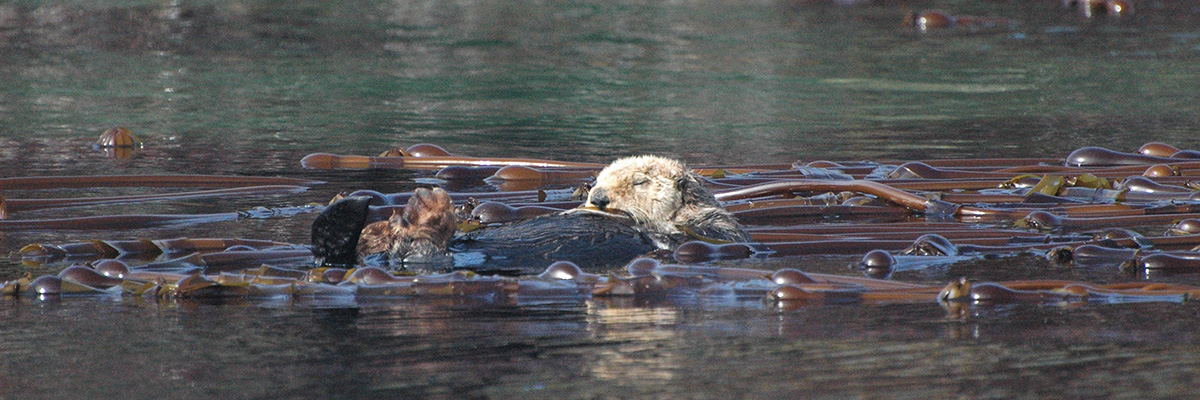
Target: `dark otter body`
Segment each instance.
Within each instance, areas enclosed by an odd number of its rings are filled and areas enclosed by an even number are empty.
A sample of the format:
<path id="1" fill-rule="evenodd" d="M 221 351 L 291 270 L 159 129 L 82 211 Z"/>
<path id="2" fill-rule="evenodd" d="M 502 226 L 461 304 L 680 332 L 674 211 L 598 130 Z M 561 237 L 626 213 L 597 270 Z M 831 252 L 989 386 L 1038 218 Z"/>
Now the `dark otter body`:
<path id="1" fill-rule="evenodd" d="M 636 257 L 654 252 L 661 247 L 657 243 L 675 243 L 682 240 L 653 234 L 640 229 L 626 218 L 587 212 L 566 212 L 537 217 L 508 224 L 486 227 L 476 231 L 455 236 L 448 245 L 449 254 L 423 255 L 396 260 L 385 253 L 364 255 L 363 259 L 370 264 L 386 264 L 422 272 L 432 272 L 450 269 L 464 269 L 490 273 L 537 273 L 555 261 L 570 261 L 589 271 L 601 271 L 620 267 Z M 367 198 L 347 198 L 330 205 L 314 221 L 312 234 L 313 252 L 319 264 L 334 266 L 351 266 L 359 264 L 359 256 L 356 251 L 362 230 L 367 224 Z"/>
<path id="2" fill-rule="evenodd" d="M 529 273 L 539 272 L 555 261 L 571 261 L 588 271 L 605 271 L 622 266 L 637 257 L 648 254 L 659 249 L 651 235 L 620 218 L 591 213 L 557 213 L 503 225 L 490 227 L 455 237 L 448 248 L 455 256 L 455 267 L 477 270 L 513 270 Z"/>

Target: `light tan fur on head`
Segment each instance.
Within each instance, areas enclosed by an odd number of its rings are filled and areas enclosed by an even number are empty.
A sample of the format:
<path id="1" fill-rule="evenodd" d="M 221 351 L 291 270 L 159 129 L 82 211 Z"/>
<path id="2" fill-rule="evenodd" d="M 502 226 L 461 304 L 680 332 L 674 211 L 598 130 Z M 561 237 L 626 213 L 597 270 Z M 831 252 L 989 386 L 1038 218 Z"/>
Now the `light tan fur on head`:
<path id="1" fill-rule="evenodd" d="M 616 160 L 600 172 L 584 206 L 623 211 L 639 224 L 654 232 L 665 234 L 681 234 L 685 230 L 714 234 L 723 240 L 742 241 L 748 240 L 735 218 L 721 207 L 715 198 L 704 186 L 701 178 L 678 161 L 658 156 L 635 156 Z"/>
<path id="2" fill-rule="evenodd" d="M 676 230 L 672 225 L 676 215 L 683 205 L 683 201 L 678 182 L 689 174 L 687 169 L 678 161 L 656 156 L 635 156 L 616 160 L 600 172 L 592 189 L 586 205 L 606 209 L 612 209 L 625 212 L 638 223 L 660 228 L 655 230 L 666 232 Z"/>

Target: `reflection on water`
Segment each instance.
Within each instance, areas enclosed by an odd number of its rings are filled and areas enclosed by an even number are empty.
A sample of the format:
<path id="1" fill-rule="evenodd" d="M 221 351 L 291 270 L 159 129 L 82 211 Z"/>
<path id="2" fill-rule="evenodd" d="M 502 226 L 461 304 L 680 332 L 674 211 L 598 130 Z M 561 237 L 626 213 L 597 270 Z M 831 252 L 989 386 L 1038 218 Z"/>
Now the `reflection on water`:
<path id="1" fill-rule="evenodd" d="M 1192 325 L 1194 306 L 1143 304 L 1068 309 L 1024 304 L 979 311 L 968 321 L 949 320 L 941 310 L 926 305 L 816 306 L 778 312 L 748 304 L 738 307 L 709 307 L 688 302 L 641 305 L 604 301 L 577 305 L 520 307 L 418 301 L 354 308 L 275 307 L 262 304 L 148 304 L 135 300 L 73 299 L 7 302 L 2 307 L 6 395 L 56 398 L 86 393 L 104 396 L 193 397 L 234 394 L 238 397 L 423 396 L 462 392 L 508 397 L 521 392 L 541 396 L 725 397 L 756 393 L 766 396 L 839 396 L 888 392 L 903 397 L 988 396 L 1122 396 L 1121 387 L 1144 387 L 1144 382 L 1154 381 L 1157 393 L 1181 393 L 1191 390 L 1190 368 L 1199 362 Z"/>
<path id="2" fill-rule="evenodd" d="M 530 1 L 198 1 L 19 1 L 0 4 L 0 163 L 4 175 L 207 173 L 292 176 L 328 181 L 303 194 L 28 212 L 26 218 L 123 213 L 208 213 L 327 201 L 335 192 L 366 188 L 389 192 L 409 190 L 429 173 L 408 171 L 316 172 L 299 169 L 299 159 L 310 152 L 367 154 L 430 141 L 462 154 L 603 162 L 620 155 L 649 152 L 683 158 L 691 164 L 967 157 L 1060 157 L 1076 147 L 1096 145 L 1129 150 L 1151 140 L 1199 149 L 1200 2 L 1139 0 L 1132 15 L 1088 18 L 1055 2 L 760 1 L 756 2 Z M 779 310 L 754 299 L 594 299 L 581 304 L 495 304 L 466 301 L 241 300 L 215 304 L 87 297 L 0 302 L 0 398 L 146 397 L 446 397 L 461 393 L 482 397 L 898 397 L 1181 397 L 1194 391 L 1197 358 L 1194 303 L 977 306 L 958 315 L 935 304 L 818 304 Z M 312 215 L 117 232 L 4 232 L 0 248 L 9 253 L 28 243 L 106 239 L 237 236 L 305 243 Z M 1021 256 L 952 265 L 938 270 L 898 274 L 895 278 L 933 284 L 966 275 L 985 280 L 1040 278 L 1114 282 L 1129 278 L 1116 271 L 1046 269 L 1045 259 Z M 1012 20 L 1001 27 L 913 31 L 899 26 L 904 14 L 917 8 Z M 126 125 L 146 144 L 133 157 L 117 161 L 90 147 L 100 131 Z M 842 258 L 782 259 L 744 267 L 797 267 L 817 272 L 848 273 Z M 4 191 L 8 198 L 112 195 L 126 190 Z M 0 279 L 59 270 L 0 260 Z M 1195 284 L 1187 275 L 1166 279 Z"/>

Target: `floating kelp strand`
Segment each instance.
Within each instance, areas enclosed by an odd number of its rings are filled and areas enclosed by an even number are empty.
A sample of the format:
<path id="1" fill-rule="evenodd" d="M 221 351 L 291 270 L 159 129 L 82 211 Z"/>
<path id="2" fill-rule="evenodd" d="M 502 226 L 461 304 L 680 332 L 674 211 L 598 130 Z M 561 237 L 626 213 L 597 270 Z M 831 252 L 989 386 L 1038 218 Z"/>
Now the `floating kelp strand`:
<path id="1" fill-rule="evenodd" d="M 977 209 L 929 199 L 876 182 L 855 180 L 851 181 L 786 180 L 782 181 L 755 185 L 739 189 L 720 192 L 715 194 L 717 199 L 723 201 L 756 197 L 766 195 L 784 193 L 808 192 L 851 191 L 875 196 L 910 209 L 928 214 L 953 216 L 966 211 L 965 208 L 974 211 Z M 986 210 L 976 210 L 981 213 L 986 213 Z"/>
<path id="2" fill-rule="evenodd" d="M 1195 273 L 1200 272 L 1200 254 L 1192 255 L 1184 255 L 1159 252 L 1155 253 L 1142 255 L 1136 262 L 1136 267 L 1142 271 L 1168 272 L 1175 273 Z"/>
<path id="3" fill-rule="evenodd" d="M 74 188 L 119 187 L 232 187 L 274 185 L 297 186 L 310 186 L 323 183 L 319 181 L 291 178 L 212 175 L 102 175 L 100 176 L 65 176 L 43 177 L 20 177 L 0 178 L 0 190 L 28 190 Z"/>
<path id="4" fill-rule="evenodd" d="M 1134 192 L 1151 193 L 1195 193 L 1196 191 L 1186 187 L 1161 183 L 1143 176 L 1130 176 L 1119 182 L 1116 187 Z"/>
<path id="5" fill-rule="evenodd" d="M 137 203 L 153 201 L 170 201 L 214 197 L 230 197 L 275 194 L 292 194 L 299 193 L 309 190 L 307 186 L 285 185 L 271 185 L 267 186 L 255 186 L 184 192 L 105 197 L 79 198 L 29 199 L 18 199 L 6 198 L 2 200 L 6 212 L 12 212 L 56 208 L 90 206 L 114 204 Z"/>
<path id="6" fill-rule="evenodd" d="M 83 217 L 27 220 L 0 220 L 0 231 L 80 230 L 122 230 L 158 227 L 188 225 L 225 221 L 236 220 L 240 217 L 239 213 L 216 213 L 214 214 L 197 214 L 185 215 L 151 214 L 113 215 Z"/>
<path id="7" fill-rule="evenodd" d="M 267 283 L 249 283 L 246 288 L 246 295 L 251 298 L 290 297 L 297 295 L 297 288 L 295 284 L 291 283 L 265 284 Z"/>
<path id="8" fill-rule="evenodd" d="M 990 168 L 999 169 L 1015 167 L 1043 165 L 1062 165 L 1064 160 L 1061 158 L 946 158 L 942 159 L 924 159 L 916 161 L 935 167 L 954 168 Z"/>
<path id="9" fill-rule="evenodd" d="M 1126 227 L 1149 226 L 1173 223 L 1182 219 L 1195 218 L 1200 217 L 1200 213 L 1159 214 L 1126 215 L 1106 217 L 1065 217 L 1042 211 L 1036 211 L 1028 214 L 1024 219 L 1018 221 L 1017 226 L 1042 231 L 1059 231 L 1089 229 L 1095 229 L 1099 227 Z"/>
<path id="10" fill-rule="evenodd" d="M 881 180 L 877 181 L 899 190 L 927 191 L 981 190 L 1003 188 L 1007 184 L 1011 184 L 1012 179 L 994 178 L 966 178 L 964 179 L 930 180 L 920 179 L 895 179 Z"/>
<path id="11" fill-rule="evenodd" d="M 792 220 L 797 219 L 809 219 L 831 217 L 843 219 L 899 220 L 915 215 L 912 210 L 900 207 L 854 206 L 835 205 L 831 206 L 813 206 L 798 205 L 794 206 L 768 207 L 737 211 L 732 213 L 736 218 L 746 224 L 759 224 Z"/>
<path id="12" fill-rule="evenodd" d="M 582 300 L 592 296 L 634 295 L 644 297 L 674 296 L 759 297 L 775 302 L 792 302 L 784 308 L 800 305 L 794 301 L 817 300 L 821 302 L 922 302 L 936 299 L 979 303 L 1080 301 L 1091 296 L 1102 302 L 1158 301 L 1178 301 L 1200 290 L 1191 286 L 1136 283 L 1098 286 L 1066 281 L 1024 281 L 970 285 L 965 279 L 945 288 L 865 278 L 822 274 L 807 274 L 792 270 L 780 270 L 767 276 L 767 271 L 732 268 L 650 264 L 649 269 L 658 271 L 647 276 L 624 278 L 605 278 L 593 283 L 578 280 L 511 278 L 491 277 L 460 273 L 413 277 L 412 281 L 396 281 L 391 283 L 338 285 L 310 283 L 290 278 L 261 279 L 253 274 L 220 274 L 215 278 L 193 273 L 173 279 L 162 277 L 157 285 L 146 281 L 127 280 L 105 291 L 49 276 L 30 281 L 7 283 L 0 287 L 8 294 L 21 293 L 31 295 L 128 293 L 135 296 L 151 296 L 166 299 L 269 298 L 311 296 L 368 298 L 444 297 L 486 299 L 490 301 Z"/>
<path id="13" fill-rule="evenodd" d="M 1064 164 L 1069 167 L 1092 166 L 1146 165 L 1169 163 L 1173 161 L 1178 161 L 1169 158 L 1152 156 L 1138 153 L 1125 153 L 1099 147 L 1084 147 L 1073 151 L 1068 155 Z"/>
<path id="14" fill-rule="evenodd" d="M 142 239 L 123 241 L 95 241 L 71 243 L 61 245 L 47 244 L 31 244 L 24 247 L 17 252 L 23 261 L 42 263 L 49 263 L 64 259 L 137 258 L 153 258 L 163 254 L 171 256 L 201 252 L 209 253 L 219 251 L 234 246 L 245 246 L 255 249 L 262 249 L 283 246 L 296 246 L 276 241 L 233 238 L 176 238 L 155 240 Z M 291 247 L 292 251 L 300 248 Z"/>
<path id="15" fill-rule="evenodd" d="M 543 300 L 586 299 L 592 296 L 593 284 L 572 280 L 522 280 L 518 282 L 516 294 L 517 299 L 522 301 Z"/>
<path id="16" fill-rule="evenodd" d="M 450 181 L 463 180 L 475 180 L 482 181 L 486 178 L 494 176 L 501 168 L 497 166 L 482 166 L 474 167 L 458 165 L 453 165 L 442 168 L 435 175 L 437 178 Z"/>
<path id="17" fill-rule="evenodd" d="M 299 297 L 351 297 L 356 296 L 359 288 L 358 286 L 345 286 L 325 284 L 311 284 L 307 285 L 292 285 L 293 295 Z"/>
<path id="18" fill-rule="evenodd" d="M 46 275 L 33 280 L 27 286 L 20 288 L 20 294 L 34 296 L 80 295 L 112 295 L 119 294 L 123 291 L 119 286 L 106 289 L 98 288 L 75 282 L 51 275 Z"/>
<path id="19" fill-rule="evenodd" d="M 89 267 L 81 265 L 72 265 L 59 273 L 58 277 L 64 280 L 103 290 L 116 286 L 120 286 L 124 279 L 111 277 L 104 275 Z"/>
<path id="20" fill-rule="evenodd" d="M 399 278 L 378 267 L 363 267 L 350 270 L 340 284 L 377 285 L 404 282 L 412 282 L 414 278 Z"/>
<path id="21" fill-rule="evenodd" d="M 266 263 L 287 263 L 313 265 L 313 255 L 310 249 L 304 249 L 266 250 L 234 251 L 226 251 L 202 254 L 201 257 L 205 265 L 213 272 L 230 268 L 239 268 L 251 265 Z"/>
<path id="22" fill-rule="evenodd" d="M 70 243 L 61 245 L 47 244 L 30 244 L 23 247 L 16 252 L 25 260 L 39 260 L 42 262 L 66 258 L 109 258 L 118 256 L 120 253 L 109 247 L 96 241 L 90 242 Z"/>
<path id="23" fill-rule="evenodd" d="M 563 209 L 539 206 L 533 206 L 515 207 L 502 203 L 489 201 L 481 203 L 471 211 L 471 218 L 478 221 L 483 224 L 512 222 L 532 218 L 537 216 L 553 214 L 563 211 Z"/>
<path id="24" fill-rule="evenodd" d="M 600 168 L 582 170 L 564 169 L 539 169 L 518 165 L 510 165 L 497 170 L 494 175 L 485 179 L 485 182 L 498 181 L 534 181 L 544 183 L 564 183 L 590 181 L 594 179 Z"/>
<path id="25" fill-rule="evenodd" d="M 878 279 L 888 279 L 893 273 L 907 271 L 928 269 L 948 265 L 966 260 L 977 258 L 977 256 L 971 255 L 913 255 L 901 254 L 895 255 L 883 250 L 873 250 L 866 253 L 860 261 L 852 265 L 852 268 L 862 271 L 865 276 Z"/>
<path id="26" fill-rule="evenodd" d="M 697 240 L 693 240 L 679 245 L 672 254 L 673 259 L 683 263 L 696 263 L 724 259 L 742 259 L 754 256 L 771 254 L 773 250 L 765 246 L 742 243 L 732 243 L 716 245 Z"/>
<path id="27" fill-rule="evenodd" d="M 316 153 L 305 156 L 301 161 L 301 167 L 312 169 L 440 169 L 452 165 L 475 166 L 509 166 L 544 167 L 603 168 L 602 164 L 569 162 L 516 158 L 486 158 L 443 156 L 405 157 L 378 157 L 347 155 L 338 155 L 326 153 Z"/>

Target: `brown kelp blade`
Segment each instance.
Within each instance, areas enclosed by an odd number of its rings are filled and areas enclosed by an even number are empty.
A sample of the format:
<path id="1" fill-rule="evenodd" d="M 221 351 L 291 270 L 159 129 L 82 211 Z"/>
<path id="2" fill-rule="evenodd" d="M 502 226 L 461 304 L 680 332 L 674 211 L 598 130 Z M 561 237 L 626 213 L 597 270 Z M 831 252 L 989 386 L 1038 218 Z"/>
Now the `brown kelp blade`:
<path id="1" fill-rule="evenodd" d="M 171 201 L 215 197 L 225 198 L 258 195 L 287 194 L 299 193 L 310 189 L 306 186 L 286 185 L 266 185 L 264 186 L 254 186 L 183 192 L 122 196 L 67 198 L 21 199 L 12 198 L 2 199 L 5 210 L 10 213 L 14 212 L 54 208 L 75 207 L 114 204 L 137 203 L 155 201 Z"/>
<path id="2" fill-rule="evenodd" d="M 278 185 L 310 186 L 323 182 L 294 178 L 239 176 L 211 175 L 113 175 L 109 176 L 65 176 L 43 177 L 22 177 L 0 178 L 0 190 L 28 190 L 70 188 L 113 187 L 226 187 Z"/>

